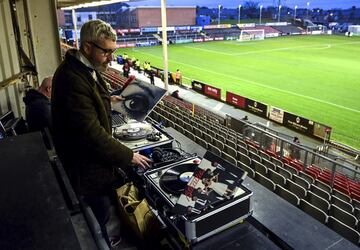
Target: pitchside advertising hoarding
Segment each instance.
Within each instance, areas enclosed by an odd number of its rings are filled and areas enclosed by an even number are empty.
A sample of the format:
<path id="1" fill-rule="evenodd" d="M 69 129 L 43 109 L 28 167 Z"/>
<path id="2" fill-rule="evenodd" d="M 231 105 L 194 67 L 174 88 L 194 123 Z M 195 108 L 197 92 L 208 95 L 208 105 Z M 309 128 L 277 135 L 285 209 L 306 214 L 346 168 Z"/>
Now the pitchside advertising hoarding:
<path id="1" fill-rule="evenodd" d="M 246 98 L 245 103 L 245 110 L 246 110 L 259 116 L 266 118 L 268 117 L 268 105 L 264 104 L 260 102 L 258 102 L 254 100 Z"/>
<path id="2" fill-rule="evenodd" d="M 220 100 L 221 100 L 221 89 L 205 84 L 204 89 L 204 94 L 215 99 Z"/>
<path id="3" fill-rule="evenodd" d="M 194 80 L 192 80 L 192 89 L 199 93 L 204 94 L 204 92 L 205 84 L 201 82 Z"/>
<path id="4" fill-rule="evenodd" d="M 276 122 L 281 124 L 283 123 L 284 115 L 284 110 L 278 108 L 273 106 L 271 106 L 270 109 L 269 115 L 269 119 Z"/>
<path id="5" fill-rule="evenodd" d="M 230 92 L 226 92 L 226 102 L 236 107 L 243 109 L 245 108 L 245 99 L 247 99 L 243 97 Z"/>
<path id="6" fill-rule="evenodd" d="M 291 129 L 293 129 L 301 132 L 302 133 L 312 136 L 313 136 L 314 128 L 314 122 L 305 118 L 286 112 L 284 112 L 284 114 L 283 125 Z"/>

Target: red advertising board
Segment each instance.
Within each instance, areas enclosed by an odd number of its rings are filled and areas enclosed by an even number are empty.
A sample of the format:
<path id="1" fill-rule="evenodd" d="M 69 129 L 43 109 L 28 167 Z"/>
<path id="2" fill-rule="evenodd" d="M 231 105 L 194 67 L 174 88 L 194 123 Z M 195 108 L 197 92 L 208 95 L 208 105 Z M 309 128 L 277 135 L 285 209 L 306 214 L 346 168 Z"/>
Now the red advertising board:
<path id="1" fill-rule="evenodd" d="M 205 85 L 204 91 L 205 95 L 209 96 L 215 99 L 221 100 L 221 89 L 217 88 L 207 85 Z"/>
<path id="2" fill-rule="evenodd" d="M 230 92 L 226 92 L 226 102 L 230 104 L 240 108 L 243 109 L 245 108 L 245 98 L 243 97 Z"/>

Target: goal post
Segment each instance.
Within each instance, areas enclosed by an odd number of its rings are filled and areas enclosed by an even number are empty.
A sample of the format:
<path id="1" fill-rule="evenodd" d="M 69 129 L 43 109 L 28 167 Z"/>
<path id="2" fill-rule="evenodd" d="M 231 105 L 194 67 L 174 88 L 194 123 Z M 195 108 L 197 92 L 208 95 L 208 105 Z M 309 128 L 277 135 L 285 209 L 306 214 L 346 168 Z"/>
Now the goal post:
<path id="1" fill-rule="evenodd" d="M 360 25 L 349 25 L 348 28 L 348 32 L 352 33 L 354 36 L 360 36 Z"/>
<path id="2" fill-rule="evenodd" d="M 265 38 L 265 30 L 263 29 L 257 29 L 253 30 L 241 30 L 241 32 L 238 41 L 242 41 L 259 40 L 264 40 Z"/>

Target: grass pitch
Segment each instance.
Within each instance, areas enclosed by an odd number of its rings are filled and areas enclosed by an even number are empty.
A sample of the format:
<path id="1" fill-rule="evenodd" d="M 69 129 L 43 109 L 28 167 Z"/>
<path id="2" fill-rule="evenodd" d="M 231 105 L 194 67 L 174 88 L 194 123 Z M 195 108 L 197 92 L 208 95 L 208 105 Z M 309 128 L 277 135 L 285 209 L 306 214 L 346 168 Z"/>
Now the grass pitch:
<path id="1" fill-rule="evenodd" d="M 231 41 L 169 45 L 169 70 L 173 72 L 179 67 L 184 77 L 201 81 L 222 89 L 222 97 L 228 91 L 277 107 L 332 127 L 332 139 L 360 149 L 360 37 L 326 36 L 293 36 L 268 39 L 261 41 L 239 42 Z M 140 48 L 120 49 L 119 53 L 125 52 L 140 59 L 141 62 L 150 61 L 152 65 L 163 69 L 162 46 Z"/>

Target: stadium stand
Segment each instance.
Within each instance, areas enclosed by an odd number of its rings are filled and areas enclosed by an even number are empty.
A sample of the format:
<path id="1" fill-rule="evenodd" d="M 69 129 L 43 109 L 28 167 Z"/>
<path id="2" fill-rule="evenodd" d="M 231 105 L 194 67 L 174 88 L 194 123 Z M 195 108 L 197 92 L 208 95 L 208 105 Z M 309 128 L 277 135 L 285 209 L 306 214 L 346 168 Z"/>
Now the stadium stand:
<path id="1" fill-rule="evenodd" d="M 356 199 L 360 193 L 360 186 L 358 182 L 338 172 L 334 172 L 332 180 L 332 170 L 313 164 L 307 165 L 299 160 L 294 160 L 288 157 L 280 157 L 275 152 L 263 149 L 258 142 L 252 141 L 244 135 L 227 127 L 224 119 L 200 107 L 195 106 L 194 113 L 192 113 L 193 104 L 167 96 L 162 103 L 158 104 L 150 115 L 153 119 L 164 124 L 175 123 L 175 129 L 210 151 L 222 157 L 226 160 L 248 172 L 249 176 L 258 182 L 323 223 L 327 224 L 330 217 L 334 218 L 328 226 L 339 233 L 338 228 L 349 228 L 353 230 L 359 230 L 358 221 L 360 214 L 360 199 Z M 359 238 L 350 240 L 357 244 Z"/>
<path id="2" fill-rule="evenodd" d="M 278 30 L 281 34 L 282 35 L 292 35 L 301 34 L 303 31 L 303 29 L 299 27 L 292 25 L 289 25 L 285 26 L 271 26 L 273 29 Z"/>

